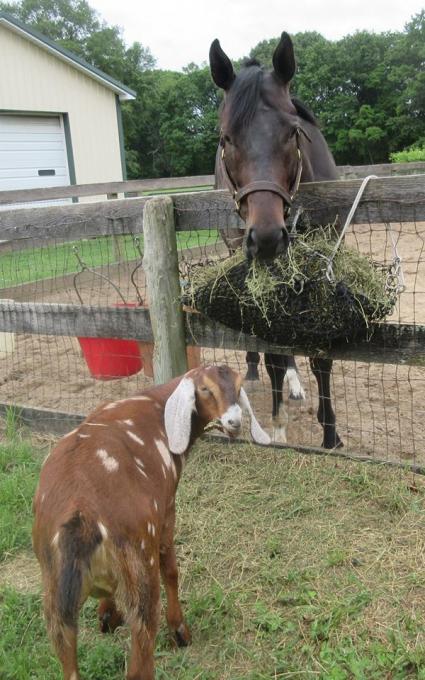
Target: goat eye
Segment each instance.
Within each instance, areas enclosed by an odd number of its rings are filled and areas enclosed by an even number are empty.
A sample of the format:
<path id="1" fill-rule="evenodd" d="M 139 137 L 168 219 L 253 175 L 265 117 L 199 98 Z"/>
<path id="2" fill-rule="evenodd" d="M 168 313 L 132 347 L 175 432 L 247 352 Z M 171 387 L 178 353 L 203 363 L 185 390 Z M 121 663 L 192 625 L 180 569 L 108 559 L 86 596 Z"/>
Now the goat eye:
<path id="1" fill-rule="evenodd" d="M 205 396 L 211 394 L 210 389 L 205 386 L 201 386 L 200 389 L 201 394 L 203 394 Z"/>

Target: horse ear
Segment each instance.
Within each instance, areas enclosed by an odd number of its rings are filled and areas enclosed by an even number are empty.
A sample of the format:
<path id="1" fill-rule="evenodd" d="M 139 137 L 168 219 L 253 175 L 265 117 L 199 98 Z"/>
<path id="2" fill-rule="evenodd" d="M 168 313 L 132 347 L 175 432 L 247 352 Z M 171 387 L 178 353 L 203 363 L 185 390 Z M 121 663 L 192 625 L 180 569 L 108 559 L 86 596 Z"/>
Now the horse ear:
<path id="1" fill-rule="evenodd" d="M 284 84 L 288 84 L 294 76 L 296 68 L 296 65 L 292 40 L 286 32 L 283 32 L 273 55 L 273 62 L 274 72 L 278 79 Z"/>
<path id="2" fill-rule="evenodd" d="M 217 38 L 211 43 L 209 54 L 210 66 L 212 77 L 216 85 L 225 91 L 229 90 L 235 78 L 235 75 L 232 64 L 228 56 L 224 53 Z"/>

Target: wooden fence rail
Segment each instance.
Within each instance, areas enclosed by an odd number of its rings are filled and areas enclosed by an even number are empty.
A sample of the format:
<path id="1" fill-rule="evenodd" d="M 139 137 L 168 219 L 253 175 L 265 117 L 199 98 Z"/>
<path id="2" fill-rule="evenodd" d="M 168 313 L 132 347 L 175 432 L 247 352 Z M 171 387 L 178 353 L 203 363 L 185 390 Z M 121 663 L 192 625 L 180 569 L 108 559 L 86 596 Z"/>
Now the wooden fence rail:
<path id="1" fill-rule="evenodd" d="M 371 329 L 371 338 L 362 342 L 338 344 L 328 350 L 300 347 L 292 347 L 275 345 L 230 329 L 220 324 L 215 324 L 199 314 L 191 312 L 185 312 L 186 343 L 210 348 L 231 349 L 245 351 L 273 352 L 277 354 L 318 356 L 357 361 L 385 363 L 405 363 L 411 365 L 425 365 L 425 327 L 411 324 L 376 324 Z M 143 308 L 119 308 L 48 303 L 11 302 L 0 300 L 0 331 L 43 335 L 73 337 L 104 337 L 134 339 L 139 341 L 153 342 L 153 335 L 149 311 Z"/>
<path id="2" fill-rule="evenodd" d="M 32 189 L 18 190 L 12 190 L 0 192 L 0 205 L 6 205 L 12 203 L 22 203 L 42 200 L 71 199 L 122 194 L 131 194 L 136 195 L 147 192 L 178 189 L 185 189 L 197 187 L 214 187 L 214 175 L 130 180 L 123 182 L 111 182 Z M 338 168 L 341 179 L 360 179 L 372 174 L 382 177 L 398 175 L 407 175 L 425 173 L 425 162 L 417 162 L 413 163 L 400 163 L 354 166 L 349 165 L 339 166 Z"/>
<path id="3" fill-rule="evenodd" d="M 143 208 L 150 197 L 143 197 L 93 203 L 5 210 L 0 213 L 0 240 L 9 241 L 29 240 L 29 247 L 34 245 L 33 239 L 48 239 L 60 242 L 99 236 L 139 233 L 143 230 Z M 425 221 L 425 174 L 401 177 L 379 178 L 372 180 L 367 187 L 352 223 L 373 223 Z M 207 191 L 172 195 L 175 213 L 175 230 L 223 228 L 242 224 L 234 211 L 233 201 L 227 191 Z M 361 180 L 339 180 L 302 184 L 295 200 L 292 215 L 301 207 L 311 224 L 326 224 L 345 219 L 361 184 Z"/>

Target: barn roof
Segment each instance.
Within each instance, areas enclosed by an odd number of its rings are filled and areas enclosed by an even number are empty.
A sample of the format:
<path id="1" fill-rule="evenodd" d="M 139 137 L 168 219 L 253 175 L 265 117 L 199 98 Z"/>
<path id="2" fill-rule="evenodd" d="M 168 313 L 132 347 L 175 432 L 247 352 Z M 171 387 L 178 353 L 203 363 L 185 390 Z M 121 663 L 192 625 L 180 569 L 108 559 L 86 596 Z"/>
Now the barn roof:
<path id="1" fill-rule="evenodd" d="M 135 99 L 136 92 L 89 63 L 72 52 L 64 48 L 37 31 L 29 27 L 10 15 L 4 12 L 0 12 L 0 25 L 3 25 L 34 43 L 75 68 L 83 72 L 88 76 L 96 80 L 116 93 L 122 101 Z"/>

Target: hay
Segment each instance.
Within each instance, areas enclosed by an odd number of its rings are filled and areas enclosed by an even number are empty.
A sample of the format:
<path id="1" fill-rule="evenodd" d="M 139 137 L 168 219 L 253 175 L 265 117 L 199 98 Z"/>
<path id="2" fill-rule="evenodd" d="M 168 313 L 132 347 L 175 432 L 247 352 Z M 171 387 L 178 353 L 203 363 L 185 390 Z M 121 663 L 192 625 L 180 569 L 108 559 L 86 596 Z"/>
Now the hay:
<path id="1" fill-rule="evenodd" d="M 342 244 L 333 261 L 334 281 L 327 280 L 326 269 L 335 244 L 331 228 L 316 230 L 294 241 L 285 256 L 278 257 L 270 263 L 248 262 L 242 252 L 213 265 L 193 269 L 183 301 L 208 317 L 225 325 L 271 342 L 286 345 L 302 344 L 306 346 L 325 347 L 336 341 L 350 341 L 366 336 L 371 323 L 381 320 L 393 310 L 397 295 L 387 287 L 388 270 Z"/>

